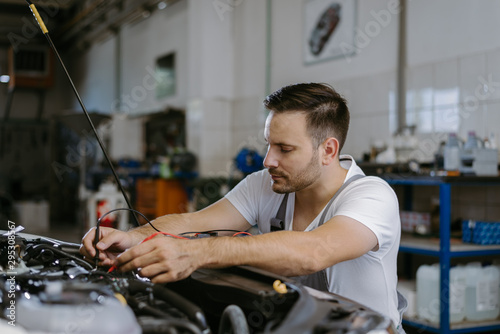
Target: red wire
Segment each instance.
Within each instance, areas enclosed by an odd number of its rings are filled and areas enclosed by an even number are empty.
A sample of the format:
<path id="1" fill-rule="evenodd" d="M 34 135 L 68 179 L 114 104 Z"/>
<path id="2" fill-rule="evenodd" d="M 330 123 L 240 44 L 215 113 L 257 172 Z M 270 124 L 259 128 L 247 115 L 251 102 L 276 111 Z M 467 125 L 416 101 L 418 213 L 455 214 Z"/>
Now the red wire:
<path id="1" fill-rule="evenodd" d="M 160 234 L 169 236 L 180 239 L 188 239 L 188 238 L 164 232 L 156 232 L 151 235 L 145 238 L 141 243 L 143 243 L 149 240 L 150 240 Z M 116 266 L 113 266 L 109 268 L 108 273 L 112 272 L 112 271 L 116 270 Z"/>
<path id="2" fill-rule="evenodd" d="M 151 235 L 144 239 L 141 243 L 142 243 L 151 239 L 155 237 L 160 234 L 169 236 L 180 239 L 188 239 L 188 238 L 172 234 L 164 232 L 155 232 L 155 233 Z"/>
<path id="3" fill-rule="evenodd" d="M 184 237 L 168 233 L 164 232 L 156 232 L 151 235 L 145 238 L 141 243 L 148 241 L 160 234 L 169 236 L 180 239 L 184 239 L 189 240 L 189 238 Z M 246 232 L 238 232 L 232 235 L 234 237 L 241 234 L 246 235 L 251 235 L 250 233 Z M 115 270 L 116 268 L 116 266 L 111 266 L 113 267 L 109 268 L 108 273 L 109 273 Z"/>
<path id="4" fill-rule="evenodd" d="M 238 235 L 253 235 L 247 232 L 241 231 L 243 232 L 238 232 L 234 234 L 233 233 L 233 237 L 234 237 Z"/>

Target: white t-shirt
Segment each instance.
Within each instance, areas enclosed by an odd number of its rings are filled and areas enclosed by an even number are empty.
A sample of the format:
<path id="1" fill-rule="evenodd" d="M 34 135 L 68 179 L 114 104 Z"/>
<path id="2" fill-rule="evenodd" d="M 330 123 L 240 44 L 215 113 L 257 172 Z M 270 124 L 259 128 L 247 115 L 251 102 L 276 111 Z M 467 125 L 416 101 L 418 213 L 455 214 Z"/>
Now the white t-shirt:
<path id="1" fill-rule="evenodd" d="M 384 181 L 377 177 L 368 176 L 357 180 L 346 187 L 338 196 L 331 205 L 325 218 L 325 222 L 337 215 L 342 215 L 355 219 L 369 228 L 376 235 L 379 247 L 377 251 L 370 251 L 358 258 L 340 263 L 326 269 L 330 292 L 335 293 L 360 303 L 378 312 L 391 318 L 395 325 L 399 325 L 401 320 L 397 309 L 398 303 L 396 288 L 397 282 L 397 256 L 401 234 L 398 200 L 392 188 Z M 275 217 L 285 194 L 275 193 L 272 189 L 272 180 L 267 170 L 262 170 L 248 176 L 225 196 L 245 218 L 252 225 L 258 224 L 259 231 L 269 231 L 270 220 Z M 351 156 L 343 155 L 340 158 L 341 167 L 348 169 L 346 180 L 357 174 L 365 175 Z M 292 230 L 295 194 L 290 192 L 287 206 L 285 224 L 285 230 Z M 322 211 L 310 224 L 305 231 L 310 231 L 317 227 L 321 216 Z"/>

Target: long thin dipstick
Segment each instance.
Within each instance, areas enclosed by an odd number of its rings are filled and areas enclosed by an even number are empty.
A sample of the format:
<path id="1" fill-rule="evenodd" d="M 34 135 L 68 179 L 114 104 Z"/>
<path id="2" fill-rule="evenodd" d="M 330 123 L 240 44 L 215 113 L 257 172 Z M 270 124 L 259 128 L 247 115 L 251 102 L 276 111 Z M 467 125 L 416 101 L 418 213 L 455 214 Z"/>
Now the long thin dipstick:
<path id="1" fill-rule="evenodd" d="M 78 101 L 93 131 L 101 149 L 110 167 L 115 180 L 125 200 L 128 207 L 132 209 L 131 204 L 121 184 L 118 176 L 103 144 L 92 121 L 86 108 L 63 62 L 56 48 L 51 39 L 47 29 L 43 21 L 34 4 L 30 0 L 26 0 L 36 20 L 47 40 L 51 48 L 54 52 L 60 63 L 68 79 Z M 141 226 L 136 215 L 134 211 L 133 214 L 134 218 L 137 226 Z"/>
<path id="2" fill-rule="evenodd" d="M 95 266 L 96 270 L 98 268 L 99 256 L 99 251 L 97 247 L 96 246 L 99 241 L 100 238 L 99 223 L 97 223 L 95 233 L 94 241 L 93 243 L 95 250 L 96 253 L 94 258 L 95 262 Z"/>

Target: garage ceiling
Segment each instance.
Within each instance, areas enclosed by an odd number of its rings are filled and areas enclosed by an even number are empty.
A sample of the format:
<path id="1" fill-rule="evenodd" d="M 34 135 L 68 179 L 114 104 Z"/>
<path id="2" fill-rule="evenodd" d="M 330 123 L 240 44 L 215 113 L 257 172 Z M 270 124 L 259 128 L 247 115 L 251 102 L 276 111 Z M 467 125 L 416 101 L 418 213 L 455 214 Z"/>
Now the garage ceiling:
<path id="1" fill-rule="evenodd" d="M 179 0 L 51 0 L 33 0 L 49 31 L 51 37 L 61 50 L 72 48 L 86 48 L 93 42 L 105 38 L 116 31 L 121 25 L 146 18 L 154 11 L 165 7 Z M 10 45 L 23 44 L 34 42 L 40 42 L 44 43 L 42 35 L 25 0 L 0 0 L 0 47 L 6 47 Z"/>
<path id="2" fill-rule="evenodd" d="M 0 46 L 10 45 L 20 43 L 26 44 L 28 40 L 35 40 L 42 37 L 40 30 L 36 24 L 26 0 L 0 0 Z M 48 27 L 49 31 L 69 19 L 75 7 L 76 0 L 67 0 L 63 1 L 49 0 L 40 1 L 40 3 L 33 1 L 38 9 Z"/>

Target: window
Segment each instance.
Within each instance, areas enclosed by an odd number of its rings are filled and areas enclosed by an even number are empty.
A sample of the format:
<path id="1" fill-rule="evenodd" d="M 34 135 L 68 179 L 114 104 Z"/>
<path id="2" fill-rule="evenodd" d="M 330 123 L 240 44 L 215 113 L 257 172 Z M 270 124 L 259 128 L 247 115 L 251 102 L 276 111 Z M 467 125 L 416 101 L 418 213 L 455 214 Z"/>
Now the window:
<path id="1" fill-rule="evenodd" d="M 157 59 L 156 64 L 156 71 L 158 80 L 158 84 L 156 88 L 156 98 L 158 99 L 170 97 L 176 94 L 176 82 L 175 59 L 175 53 L 171 53 Z"/>

